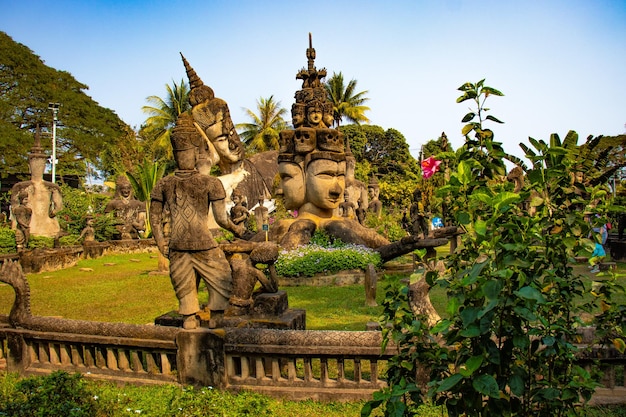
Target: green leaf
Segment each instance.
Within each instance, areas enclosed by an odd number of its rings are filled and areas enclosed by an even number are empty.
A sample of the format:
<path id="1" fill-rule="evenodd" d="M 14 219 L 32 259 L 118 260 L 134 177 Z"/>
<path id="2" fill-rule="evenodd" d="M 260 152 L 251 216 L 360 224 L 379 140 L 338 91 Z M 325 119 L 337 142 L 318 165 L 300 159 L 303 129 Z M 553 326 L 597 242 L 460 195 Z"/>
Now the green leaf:
<path id="1" fill-rule="evenodd" d="M 546 302 L 546 300 L 539 290 L 529 286 L 524 286 L 520 290 L 513 292 L 518 296 L 525 299 L 534 300 L 541 304 Z"/>
<path id="2" fill-rule="evenodd" d="M 495 210 L 499 211 L 504 206 L 516 203 L 520 200 L 519 194 L 510 192 L 505 192 L 497 194 L 493 200 Z"/>
<path id="3" fill-rule="evenodd" d="M 479 368 L 483 361 L 483 356 L 474 356 L 469 358 L 465 364 L 460 368 L 460 373 L 465 377 L 469 377 Z"/>
<path id="4" fill-rule="evenodd" d="M 525 388 L 524 380 L 523 379 L 520 375 L 515 374 L 510 377 L 509 384 L 508 384 L 513 394 L 519 397 L 523 395 Z"/>
<path id="5" fill-rule="evenodd" d="M 485 118 L 488 120 L 494 121 L 494 122 L 502 124 L 505 123 L 501 121 L 495 117 L 490 115 L 489 115 Z"/>
<path id="6" fill-rule="evenodd" d="M 476 324 L 471 324 L 466 328 L 460 331 L 459 334 L 464 337 L 470 338 L 480 336 L 481 332 L 480 327 Z"/>
<path id="7" fill-rule="evenodd" d="M 498 398 L 500 394 L 499 388 L 497 382 L 493 376 L 484 374 L 474 378 L 472 385 L 476 391 L 484 395 L 491 397 Z"/>
<path id="8" fill-rule="evenodd" d="M 470 121 L 477 115 L 473 112 L 470 112 L 465 115 L 462 120 L 462 123 L 465 123 Z"/>
<path id="9" fill-rule="evenodd" d="M 457 221 L 462 225 L 466 225 L 470 223 L 470 217 L 468 213 L 466 212 L 458 212 L 456 218 L 457 216 Z"/>
<path id="10" fill-rule="evenodd" d="M 487 299 L 493 300 L 497 299 L 503 287 L 502 281 L 493 280 L 489 280 L 484 284 L 482 289 L 484 294 Z"/>
<path id="11" fill-rule="evenodd" d="M 476 233 L 480 236 L 485 236 L 487 232 L 487 223 L 483 220 L 477 220 L 474 225 L 474 229 Z"/>
<path id="12" fill-rule="evenodd" d="M 498 90 L 494 88 L 486 86 L 485 85 L 482 89 L 482 92 L 487 94 L 489 95 L 504 96 L 504 94 Z"/>
<path id="13" fill-rule="evenodd" d="M 431 329 L 431 333 L 435 334 L 443 332 L 448 330 L 452 323 L 450 320 L 446 319 L 440 321 Z"/>
<path id="14" fill-rule="evenodd" d="M 466 161 L 462 161 L 458 164 L 457 171 L 457 175 L 460 183 L 464 185 L 466 185 L 470 183 L 472 179 L 472 173 L 471 166 Z"/>
<path id="15" fill-rule="evenodd" d="M 466 136 L 466 135 L 474 129 L 474 124 L 471 123 L 466 125 L 462 128 L 462 135 Z"/>
<path id="16" fill-rule="evenodd" d="M 459 382 L 463 379 L 463 375 L 457 373 L 443 380 L 437 389 L 437 392 L 441 392 L 450 390 L 453 387 Z"/>

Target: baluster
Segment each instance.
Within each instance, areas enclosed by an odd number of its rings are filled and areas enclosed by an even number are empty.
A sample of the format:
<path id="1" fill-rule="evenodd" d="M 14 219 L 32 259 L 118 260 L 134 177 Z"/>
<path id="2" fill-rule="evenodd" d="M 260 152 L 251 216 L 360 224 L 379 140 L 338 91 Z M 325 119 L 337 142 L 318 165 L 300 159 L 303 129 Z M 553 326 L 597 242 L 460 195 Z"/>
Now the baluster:
<path id="1" fill-rule="evenodd" d="M 147 372 L 153 374 L 157 374 L 159 373 L 159 369 L 157 365 L 156 361 L 152 353 L 148 352 L 146 354 L 146 368 Z"/>
<path id="2" fill-rule="evenodd" d="M 161 371 L 163 375 L 170 375 L 172 371 L 170 362 L 169 358 L 166 353 L 161 353 Z"/>
<path id="3" fill-rule="evenodd" d="M 281 379 L 280 366 L 279 358 L 271 358 L 271 364 L 272 380 L 274 381 L 278 381 Z"/>
<path id="4" fill-rule="evenodd" d="M 344 358 L 338 358 L 337 361 L 337 380 L 342 383 L 345 379 L 345 369 Z"/>
<path id="5" fill-rule="evenodd" d="M 117 358 L 115 354 L 115 349 L 111 347 L 107 347 L 106 350 L 106 365 L 108 369 L 115 370 L 119 370 L 118 365 Z"/>
<path id="6" fill-rule="evenodd" d="M 119 349 L 118 352 L 118 363 L 119 369 L 123 370 L 124 371 L 132 371 L 130 367 L 130 362 L 128 354 L 128 351 L 124 349 Z"/>
<path id="7" fill-rule="evenodd" d="M 38 343 L 38 362 L 41 363 L 50 363 L 49 358 L 47 346 L 47 342 L 42 342 Z"/>
<path id="8" fill-rule="evenodd" d="M 84 361 L 86 366 L 89 367 L 95 367 L 96 363 L 95 354 L 95 348 L 91 346 L 85 346 L 84 349 Z"/>
<path id="9" fill-rule="evenodd" d="M 355 358 L 354 361 L 354 381 L 358 384 L 362 382 L 362 375 L 361 362 L 360 358 Z"/>
<path id="10" fill-rule="evenodd" d="M 139 351 L 133 350 L 131 352 L 130 350 L 131 365 L 131 369 L 136 373 L 141 373 L 145 372 L 143 366 Z"/>
<path id="11" fill-rule="evenodd" d="M 323 357 L 324 358 L 320 358 L 320 381 L 324 384 L 328 382 L 329 380 L 328 369 L 328 365 L 327 358 Z"/>
<path id="12" fill-rule="evenodd" d="M 311 357 L 305 357 L 304 360 L 304 379 L 306 382 L 310 382 L 314 380 L 312 369 Z"/>
<path id="13" fill-rule="evenodd" d="M 53 364 L 57 365 L 61 363 L 60 362 L 59 355 L 58 346 L 59 345 L 50 343 L 49 345 L 49 349 L 50 357 L 49 355 L 50 363 Z"/>
<path id="14" fill-rule="evenodd" d="M 71 350 L 71 362 L 74 366 L 79 367 L 84 367 L 85 365 L 83 357 L 84 353 L 82 349 L 82 347 L 72 344 L 70 348 Z"/>
<path id="15" fill-rule="evenodd" d="M 377 384 L 379 380 L 378 376 L 379 374 L 378 364 L 378 360 L 374 359 L 370 361 L 370 368 L 371 372 L 370 377 L 370 381 L 373 385 L 377 385 Z"/>
<path id="16" fill-rule="evenodd" d="M 295 381 L 299 380 L 297 376 L 296 359 L 297 358 L 289 358 L 287 365 L 288 377 L 288 381 L 292 382 Z"/>
<path id="17" fill-rule="evenodd" d="M 96 347 L 94 348 L 95 358 L 95 364 L 98 368 L 105 369 L 107 368 L 106 357 L 106 348 L 104 347 Z"/>
<path id="18" fill-rule="evenodd" d="M 27 347 L 30 360 L 28 361 L 31 363 L 37 363 L 39 362 L 38 351 L 38 347 L 36 342 L 27 342 Z"/>
<path id="19" fill-rule="evenodd" d="M 240 356 L 241 377 L 244 380 L 250 378 L 250 365 L 249 358 L 247 357 L 242 356 L 241 358 Z"/>
<path id="20" fill-rule="evenodd" d="M 60 352 L 60 358 L 61 364 L 66 365 L 71 365 L 72 363 L 71 354 L 71 350 L 69 346 L 64 343 L 59 346 Z"/>
<path id="21" fill-rule="evenodd" d="M 253 359 L 255 360 L 255 365 L 256 377 L 257 381 L 260 381 L 267 378 L 265 370 L 263 358 L 261 357 L 257 357 Z"/>

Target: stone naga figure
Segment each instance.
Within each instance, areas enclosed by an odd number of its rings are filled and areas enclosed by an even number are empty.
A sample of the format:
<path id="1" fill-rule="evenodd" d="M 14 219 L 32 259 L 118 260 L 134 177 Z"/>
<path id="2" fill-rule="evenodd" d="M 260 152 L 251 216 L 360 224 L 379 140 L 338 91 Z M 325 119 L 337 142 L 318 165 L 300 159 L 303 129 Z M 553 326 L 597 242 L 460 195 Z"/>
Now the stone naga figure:
<path id="1" fill-rule="evenodd" d="M 109 202 L 105 208 L 105 213 L 114 212 L 116 219 L 117 239 L 139 239 L 139 233 L 145 229 L 146 211 L 145 204 L 134 197 L 131 183 L 125 175 L 119 175 L 116 181 L 116 190 L 115 197 Z"/>
<path id="2" fill-rule="evenodd" d="M 39 133 L 39 127 L 35 135 L 35 140 L 32 148 L 29 154 L 29 163 L 31 174 L 31 180 L 19 182 L 12 187 L 11 194 L 11 206 L 16 208 L 19 204 L 18 197 L 22 192 L 26 192 L 28 196 L 29 205 L 32 210 L 32 215 L 30 223 L 30 234 L 36 236 L 57 237 L 61 231 L 58 220 L 56 217 L 57 213 L 63 209 L 63 205 L 60 187 L 56 184 L 43 180 L 43 175 L 48 157 L 42 150 Z"/>
<path id="3" fill-rule="evenodd" d="M 171 135 L 171 139 L 177 170 L 172 174 L 158 181 L 151 194 L 150 217 L 154 237 L 160 252 L 170 260 L 170 277 L 179 301 L 179 312 L 183 317 L 183 328 L 192 329 L 198 326 L 197 314 L 200 310 L 198 298 L 198 286 L 200 279 L 204 281 L 209 291 L 208 309 L 215 312 L 227 309 L 233 286 L 230 266 L 224 254 L 213 237 L 207 223 L 209 208 L 213 206 L 213 214 L 218 225 L 241 237 L 245 230 L 243 225 L 236 226 L 227 216 L 225 205 L 226 194 L 221 182 L 217 178 L 201 174 L 195 169 L 198 155 L 207 151 L 206 146 L 200 134 L 194 125 L 191 115 L 185 113 L 180 115 Z M 170 231 L 168 239 L 165 237 L 163 227 L 165 205 L 169 210 Z"/>

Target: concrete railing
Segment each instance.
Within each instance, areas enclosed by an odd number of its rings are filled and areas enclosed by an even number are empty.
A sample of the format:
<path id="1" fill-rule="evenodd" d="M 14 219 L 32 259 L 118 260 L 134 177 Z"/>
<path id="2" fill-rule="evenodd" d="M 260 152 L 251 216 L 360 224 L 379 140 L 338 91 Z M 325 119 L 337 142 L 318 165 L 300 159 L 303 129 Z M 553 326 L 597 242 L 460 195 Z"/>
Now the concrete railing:
<path id="1" fill-rule="evenodd" d="M 175 384 L 207 386 L 233 391 L 248 390 L 286 399 L 312 399 L 324 401 L 345 401 L 371 398 L 372 393 L 387 385 L 384 379 L 385 361 L 393 355 L 394 349 L 390 347 L 381 355 L 381 333 L 376 331 L 364 332 L 246 329 L 229 328 L 217 330 L 198 329 L 191 331 L 179 331 L 171 338 L 149 338 L 48 332 L 14 328 L 8 325 L 4 317 L 0 317 L 0 369 L 27 375 L 44 375 L 56 370 L 81 373 L 91 378 L 139 384 Z M 602 385 L 593 396 L 592 404 L 613 404 L 626 402 L 626 357 L 613 349 L 595 348 L 581 356 L 579 363 L 588 369 L 603 373 Z"/>

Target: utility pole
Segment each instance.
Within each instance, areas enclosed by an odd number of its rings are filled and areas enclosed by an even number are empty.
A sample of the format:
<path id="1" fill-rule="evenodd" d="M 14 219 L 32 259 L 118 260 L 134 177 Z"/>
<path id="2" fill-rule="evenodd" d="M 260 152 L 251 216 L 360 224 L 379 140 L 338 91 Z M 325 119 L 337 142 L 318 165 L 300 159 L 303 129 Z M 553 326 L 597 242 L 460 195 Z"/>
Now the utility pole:
<path id="1" fill-rule="evenodd" d="M 52 183 L 56 182 L 55 177 L 56 179 L 56 164 L 59 162 L 56 158 L 56 135 L 57 117 L 58 111 L 60 104 L 58 103 L 49 103 L 49 109 L 52 110 L 53 115 L 52 136 L 52 150 L 51 165 L 52 169 L 51 171 Z"/>

